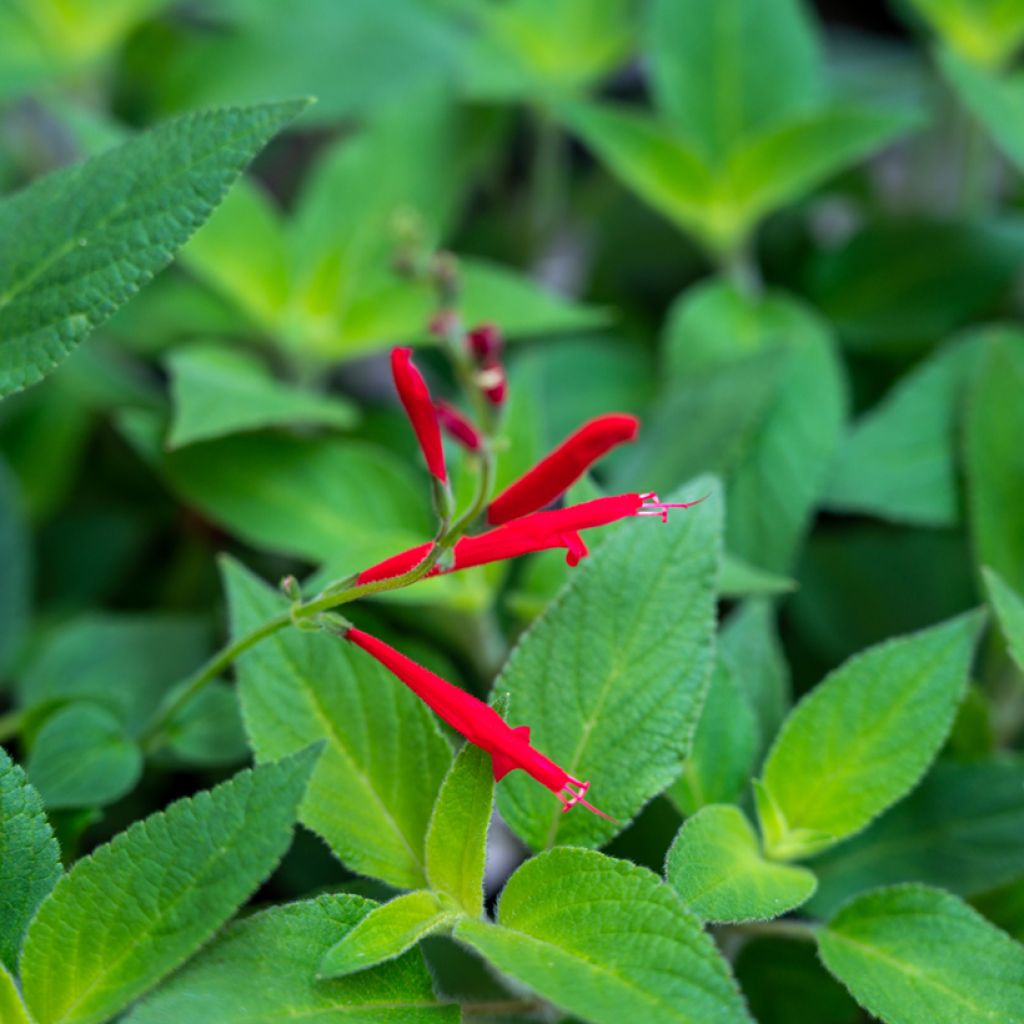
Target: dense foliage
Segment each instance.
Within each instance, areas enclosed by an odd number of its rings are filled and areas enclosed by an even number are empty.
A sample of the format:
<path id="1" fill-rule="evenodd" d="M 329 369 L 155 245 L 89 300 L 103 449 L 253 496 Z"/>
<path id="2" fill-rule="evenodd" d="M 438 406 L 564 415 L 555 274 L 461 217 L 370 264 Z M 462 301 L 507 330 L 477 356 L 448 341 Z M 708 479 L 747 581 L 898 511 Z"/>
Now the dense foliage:
<path id="1" fill-rule="evenodd" d="M 1024 0 L 898 0 L 855 8 L 871 31 L 828 20 L 799 0 L 0 0 L 0 1023 L 267 1024 L 288 1019 L 369 1021 L 574 1020 L 607 1024 L 1022 1024 L 1024 1017 L 1024 221 L 1024 87 L 1014 63 L 1024 39 Z"/>

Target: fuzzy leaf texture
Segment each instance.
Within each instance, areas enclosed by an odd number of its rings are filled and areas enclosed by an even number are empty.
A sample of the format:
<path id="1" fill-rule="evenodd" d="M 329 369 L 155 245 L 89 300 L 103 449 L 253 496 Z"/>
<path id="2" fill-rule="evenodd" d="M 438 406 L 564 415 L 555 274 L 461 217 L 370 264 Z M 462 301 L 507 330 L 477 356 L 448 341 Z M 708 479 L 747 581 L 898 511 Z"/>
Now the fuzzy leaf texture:
<path id="1" fill-rule="evenodd" d="M 297 807 L 319 751 L 310 748 L 293 757 L 243 772 L 213 789 L 179 801 L 128 828 L 91 855 L 78 861 L 43 903 L 29 927 L 22 958 L 22 978 L 26 1002 L 38 1024 L 96 1024 L 113 1016 L 170 972 L 207 940 L 268 876 L 289 844 Z"/>
<path id="2" fill-rule="evenodd" d="M 949 732 L 965 688 L 974 646 L 984 617 L 973 612 L 918 633 L 884 642 L 853 657 L 825 678 L 793 709 L 767 756 L 758 793 L 758 809 L 767 852 L 776 857 L 800 857 L 822 849 L 859 830 L 917 783 Z"/>
<path id="3" fill-rule="evenodd" d="M 703 477 L 670 498 L 681 502 L 710 495 L 694 508 L 675 511 L 666 525 L 649 518 L 624 524 L 577 568 L 569 584 L 518 643 L 496 684 L 496 692 L 511 694 L 512 722 L 531 726 L 531 743 L 575 777 L 592 782 L 590 799 L 622 824 L 611 823 L 581 809 L 564 815 L 555 796 L 519 771 L 511 774 L 498 786 L 498 805 L 508 825 L 535 850 L 559 843 L 594 846 L 603 844 L 679 774 L 708 684 L 711 668 L 716 584 L 721 538 L 721 495 L 716 482 Z"/>
<path id="4" fill-rule="evenodd" d="M 4 965 L 0 962 L 0 1020 L 6 1024 L 32 1024 L 13 978 Z"/>
<path id="5" fill-rule="evenodd" d="M 19 193 L 0 202 L 0 237 L 6 241 L 0 272 L 0 397 L 35 383 L 54 369 L 83 339 L 163 268 L 182 244 L 210 214 L 237 176 L 267 141 L 307 106 L 308 101 L 302 100 L 189 114 L 173 119 L 112 150 L 38 180 Z"/>
<path id="6" fill-rule="evenodd" d="M 451 751 L 431 714 L 417 698 L 371 658 L 335 637 L 290 629 L 270 636 L 237 660 L 243 719 L 258 760 L 274 759 L 324 739 L 327 744 L 300 809 L 300 821 L 320 834 L 348 867 L 406 889 L 426 886 L 424 843 L 433 803 L 451 761 Z M 243 634 L 287 607 L 277 593 L 237 564 L 229 562 L 223 568 L 234 636 Z"/>
<path id="7" fill-rule="evenodd" d="M 888 1024 L 1019 1024 L 1024 1020 L 1024 948 L 951 894 L 921 885 L 907 885 L 872 891 L 845 905 L 819 935 L 820 956 L 828 969 L 848 987 L 860 1004 Z"/>
<path id="8" fill-rule="evenodd" d="M 27 927 L 39 904 L 50 891 L 61 874 L 60 851 L 44 812 L 40 795 L 27 781 L 24 771 L 0 747 L 0 962 L 13 971 L 17 965 L 20 947 Z"/>
<path id="9" fill-rule="evenodd" d="M 703 920 L 729 922 L 775 918 L 805 903 L 816 888 L 815 876 L 805 868 L 771 863 L 762 857 L 758 837 L 740 809 L 730 805 L 717 804 L 705 806 L 683 824 L 667 855 L 665 871 L 667 881 L 679 892 L 689 908 Z"/>
<path id="10" fill-rule="evenodd" d="M 440 1004 L 433 992 L 431 978 L 418 950 L 374 969 L 336 980 L 317 980 L 316 966 L 328 948 L 355 928 L 374 910 L 375 903 L 357 896 L 337 894 L 272 908 L 234 924 L 131 1014 L 126 1024 L 196 1024 L 201 1021 L 219 1024 L 278 1024 L 286 1020 L 301 1020 L 317 1024 L 344 1020 L 348 1024 L 457 1024 L 461 1015 L 458 1006 Z"/>
<path id="11" fill-rule="evenodd" d="M 590 851 L 560 848 L 527 861 L 509 880 L 500 898 L 497 925 L 473 920 L 459 923 L 455 934 L 485 956 L 501 972 L 530 987 L 568 1013 L 596 1024 L 617 1024 L 630 1019 L 652 1024 L 746 1024 L 750 1019 L 724 959 L 677 894 L 646 869 Z"/>

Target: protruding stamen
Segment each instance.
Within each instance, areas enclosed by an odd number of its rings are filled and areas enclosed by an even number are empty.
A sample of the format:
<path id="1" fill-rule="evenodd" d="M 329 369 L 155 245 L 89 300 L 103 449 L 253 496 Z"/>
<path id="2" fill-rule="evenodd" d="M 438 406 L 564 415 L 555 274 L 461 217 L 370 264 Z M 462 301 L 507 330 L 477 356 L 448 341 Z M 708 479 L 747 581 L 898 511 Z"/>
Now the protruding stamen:
<path id="1" fill-rule="evenodd" d="M 568 781 L 561 792 L 557 794 L 562 804 L 563 814 L 578 804 L 584 807 L 596 815 L 614 823 L 619 824 L 615 819 L 588 802 L 584 797 L 590 786 L 590 781 L 582 781 L 569 777 Z"/>
<path id="2" fill-rule="evenodd" d="M 685 509 L 692 507 L 707 499 L 708 494 L 689 503 L 671 503 L 663 502 L 654 491 L 645 494 L 641 494 L 642 504 L 635 514 L 639 516 L 658 516 L 663 523 L 667 523 L 669 510 L 674 508 Z"/>

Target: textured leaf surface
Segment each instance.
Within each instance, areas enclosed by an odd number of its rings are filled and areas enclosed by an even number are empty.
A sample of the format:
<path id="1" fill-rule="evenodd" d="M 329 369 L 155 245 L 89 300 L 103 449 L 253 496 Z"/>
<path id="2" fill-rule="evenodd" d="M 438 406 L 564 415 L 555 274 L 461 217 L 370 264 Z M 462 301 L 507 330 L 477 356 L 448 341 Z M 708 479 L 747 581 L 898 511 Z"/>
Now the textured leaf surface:
<path id="1" fill-rule="evenodd" d="M 44 812 L 40 796 L 28 782 L 22 769 L 0 747 L 0 963 L 13 971 L 16 967 L 24 933 L 38 905 L 52 888 L 61 874 L 60 851 Z"/>
<path id="2" fill-rule="evenodd" d="M 592 852 L 575 849 L 557 849 L 527 861 L 510 879 L 500 899 L 497 925 L 467 920 L 458 925 L 455 935 L 479 951 L 503 973 L 530 987 L 565 1011 L 597 1024 L 618 1024 L 629 1019 L 658 1024 L 740 1024 L 750 1021 L 738 990 L 714 944 L 675 892 L 644 868 Z"/>
<path id="3" fill-rule="evenodd" d="M 27 764 L 27 774 L 49 808 L 87 807 L 102 806 L 112 802 L 132 789 L 142 772 L 142 754 L 113 713 L 98 705 L 87 702 L 73 702 L 59 710 L 46 720 L 36 737 Z"/>
<path id="4" fill-rule="evenodd" d="M 627 523 L 578 567 L 570 583 L 521 640 L 496 683 L 496 693 L 510 692 L 513 723 L 531 726 L 531 742 L 572 776 L 591 781 L 593 802 L 623 823 L 677 776 L 711 675 L 713 614 L 720 543 L 721 497 L 713 481 L 701 478 L 671 500 L 686 501 L 710 494 L 700 505 L 675 513 L 666 526 L 652 519 Z M 592 846 L 604 843 L 620 826 L 587 813 L 564 814 L 553 794 L 522 773 L 514 772 L 498 788 L 498 805 L 509 826 L 536 850 L 557 842 Z"/>
<path id="5" fill-rule="evenodd" d="M 433 992 L 431 978 L 418 951 L 378 967 L 341 980 L 317 980 L 316 967 L 325 952 L 342 936 L 350 932 L 375 908 L 373 902 L 354 895 L 325 895 L 313 900 L 292 903 L 259 913 L 233 925 L 129 1016 L 128 1024 L 197 1024 L 200 1020 L 218 1024 L 278 1024 L 289 1019 L 321 1024 L 336 1021 L 364 1024 L 457 1024 L 460 1018 L 458 1006 L 441 1006 Z"/>
<path id="6" fill-rule="evenodd" d="M 52 370 L 89 333 L 163 268 L 176 250 L 208 216 L 242 169 L 271 137 L 307 105 L 304 100 L 184 115 L 76 166 L 51 174 L 0 204 L 0 235 L 8 244 L 0 272 L 0 396 L 35 383 Z"/>
<path id="7" fill-rule="evenodd" d="M 682 774 L 669 789 L 670 796 L 685 815 L 693 814 L 706 804 L 735 802 L 751 776 L 760 743 L 760 731 L 755 713 L 746 695 L 740 688 L 731 670 L 718 659 L 695 732 L 690 752 L 684 761 Z"/>
<path id="8" fill-rule="evenodd" d="M 986 567 L 982 571 L 990 603 L 1007 642 L 1009 652 L 1020 668 L 1024 672 L 1024 597 L 1009 587 L 997 573 Z"/>
<path id="9" fill-rule="evenodd" d="M 1024 449 L 1018 441 L 1024 432 L 1024 333 L 1016 330 L 992 330 L 985 339 L 985 348 L 976 374 L 969 387 L 965 423 L 966 466 L 968 485 L 968 501 L 976 560 L 998 572 L 1009 585 L 1018 591 L 1024 590 L 1024 531 L 1021 527 L 1020 511 L 1024 506 Z"/>
<path id="10" fill-rule="evenodd" d="M 838 453 L 825 498 L 830 508 L 876 515 L 884 519 L 925 526 L 949 526 L 958 523 L 958 503 L 955 428 L 967 373 L 978 352 L 975 345 L 961 344 L 949 348 L 919 366 L 895 386 L 885 398 L 857 422 Z"/>
<path id="11" fill-rule="evenodd" d="M 722 0 L 711 5 L 698 0 L 656 0 L 651 4 L 648 29 L 656 103 L 708 157 L 721 159 L 749 135 L 814 106 L 824 87 L 820 49 L 811 23 L 799 0 L 777 0 L 769 5 L 753 0 Z"/>
<path id="12" fill-rule="evenodd" d="M 32 1024 L 13 978 L 1 961 L 0 963 L 0 1020 L 7 1024 Z"/>
<path id="13" fill-rule="evenodd" d="M 777 816 L 768 813 L 768 803 L 758 802 L 766 848 L 774 856 L 801 856 L 858 831 L 918 782 L 950 730 L 957 707 L 964 692 L 974 646 L 983 619 L 975 612 L 915 634 L 888 641 L 859 653 L 826 677 L 791 712 L 770 751 L 762 771 L 763 783 Z"/>
<path id="14" fill-rule="evenodd" d="M 339 428 L 351 427 L 357 418 L 354 409 L 341 399 L 314 393 L 276 380 L 256 361 L 239 352 L 210 346 L 185 348 L 176 352 L 170 358 L 171 382 L 174 415 L 167 441 L 168 447 L 173 448 L 230 434 L 273 426 L 303 425 L 308 424 Z"/>
<path id="15" fill-rule="evenodd" d="M 494 784 L 491 757 L 480 748 L 467 742 L 456 757 L 444 781 L 433 810 L 426 838 L 426 874 L 431 887 L 436 891 L 451 897 L 459 908 L 470 915 L 479 916 L 483 909 L 483 888 L 487 833 L 494 803 Z"/>
<path id="16" fill-rule="evenodd" d="M 918 788 L 857 837 L 814 860 L 812 867 L 819 879 L 819 888 L 808 909 L 817 916 L 829 916 L 844 900 L 871 887 L 919 880 L 968 897 L 1024 874 L 1024 798 L 1024 759 L 1008 755 L 979 761 L 939 761 Z"/>
<path id="17" fill-rule="evenodd" d="M 292 758 L 242 772 L 216 788 L 182 800 L 137 823 L 76 864 L 59 882 L 31 922 L 22 957 L 22 976 L 26 1002 L 40 1024 L 91 1024 L 110 1018 L 181 963 L 218 929 L 265 879 L 289 845 L 296 809 L 319 751 L 308 750 Z"/>
<path id="18" fill-rule="evenodd" d="M 400 896 L 376 908 L 324 954 L 316 971 L 319 978 L 334 978 L 356 973 L 397 957 L 406 952 L 422 938 L 453 922 L 459 915 L 445 909 L 435 894 L 428 891 L 417 891 Z"/>
<path id="19" fill-rule="evenodd" d="M 918 884 L 871 891 L 846 905 L 819 935 L 820 953 L 826 967 L 849 988 L 862 1006 L 889 1024 L 1019 1024 L 1024 1018 L 1024 948 L 953 896 Z"/>
<path id="20" fill-rule="evenodd" d="M 425 886 L 424 842 L 434 800 L 451 760 L 450 750 L 425 705 L 374 660 L 336 637 L 287 629 L 263 641 L 237 660 L 243 718 L 256 755 L 261 760 L 280 757 L 322 739 L 328 742 L 299 811 L 302 822 L 321 834 L 348 867 L 406 889 Z M 287 606 L 272 589 L 231 562 L 224 568 L 234 636 L 249 631 Z"/>
<path id="21" fill-rule="evenodd" d="M 678 891 L 689 908 L 703 920 L 728 922 L 771 919 L 801 905 L 813 894 L 816 884 L 815 876 L 808 869 L 771 863 L 762 857 L 757 835 L 738 807 L 718 804 L 704 807 L 684 823 L 668 852 L 665 870 L 666 880 Z"/>

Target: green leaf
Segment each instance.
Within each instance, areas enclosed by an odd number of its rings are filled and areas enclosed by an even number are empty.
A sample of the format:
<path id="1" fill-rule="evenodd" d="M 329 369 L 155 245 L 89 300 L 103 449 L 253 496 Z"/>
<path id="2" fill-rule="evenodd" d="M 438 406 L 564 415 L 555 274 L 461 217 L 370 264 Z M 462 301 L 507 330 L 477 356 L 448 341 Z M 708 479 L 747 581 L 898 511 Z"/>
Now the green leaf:
<path id="1" fill-rule="evenodd" d="M 411 469 L 388 451 L 362 442 L 291 437 L 277 434 L 239 435 L 189 446 L 163 456 L 161 468 L 180 496 L 242 539 L 259 548 L 347 568 L 351 572 L 428 539 L 432 529 L 425 498 L 426 484 L 420 485 Z"/>
<path id="2" fill-rule="evenodd" d="M 732 922 L 775 918 L 805 903 L 816 889 L 815 875 L 805 868 L 771 863 L 762 857 L 757 836 L 740 809 L 731 805 L 715 804 L 703 807 L 682 826 L 667 854 L 665 873 L 667 882 L 677 890 L 690 910 L 704 921 Z"/>
<path id="3" fill-rule="evenodd" d="M 819 935 L 820 956 L 828 969 L 848 987 L 860 1004 L 889 1024 L 993 1024 L 997 1021 L 1012 1024 L 1024 1020 L 1024 948 L 949 893 L 919 885 L 906 885 L 872 891 L 847 904 Z"/>
<path id="4" fill-rule="evenodd" d="M 1024 590 L 1024 531 L 1020 527 L 1020 511 L 1024 504 L 1024 450 L 1018 442 L 1024 431 L 1024 405 L 1021 401 L 1024 385 L 1024 334 L 1014 329 L 990 331 L 976 373 L 969 387 L 965 420 L 965 450 L 971 532 L 977 562 L 988 566 L 1000 574 L 1009 586 L 1019 591 Z"/>
<path id="5" fill-rule="evenodd" d="M 328 741 L 299 812 L 302 822 L 320 834 L 349 868 L 406 889 L 426 886 L 424 843 L 433 804 L 451 760 L 450 749 L 426 707 L 373 659 L 334 636 L 288 629 L 266 639 L 238 659 L 237 667 L 244 722 L 258 759 L 276 758 L 322 739 Z M 288 607 L 274 591 L 233 562 L 224 565 L 233 636 L 240 636 Z"/>
<path id="6" fill-rule="evenodd" d="M 784 718 L 791 701 L 789 671 L 777 632 L 773 604 L 765 600 L 750 600 L 741 605 L 726 621 L 719 637 L 719 657 L 730 670 L 734 679 L 755 711 L 762 739 L 766 742 L 772 740 Z"/>
<path id="7" fill-rule="evenodd" d="M 50 891 L 61 874 L 60 851 L 44 812 L 40 796 L 27 780 L 24 772 L 0 747 L 0 963 L 13 971 L 17 968 L 19 953 L 25 931 L 39 904 Z"/>
<path id="8" fill-rule="evenodd" d="M 33 713 L 49 714 L 53 709 L 71 701 L 89 701 L 113 712 L 131 736 L 137 735 L 149 721 L 167 689 L 197 668 L 208 652 L 209 635 L 205 624 L 191 617 L 171 614 L 90 614 L 71 620 L 46 636 L 46 641 L 20 677 L 18 690 L 21 703 Z"/>
<path id="9" fill-rule="evenodd" d="M 400 896 L 376 908 L 324 954 L 317 970 L 317 977 L 323 979 L 342 977 L 359 972 L 395 958 L 406 952 L 423 938 L 453 923 L 460 915 L 445 908 L 434 892 L 418 891 Z"/>
<path id="10" fill-rule="evenodd" d="M 737 557 L 725 552 L 722 560 L 719 587 L 719 595 L 725 599 L 752 598 L 784 594 L 795 590 L 797 586 L 796 581 L 787 577 L 764 571 Z"/>
<path id="11" fill-rule="evenodd" d="M 393 1021 L 397 1024 L 457 1024 L 461 1015 L 457 1005 L 442 1005 L 434 994 L 430 975 L 419 952 L 413 952 L 377 968 L 338 980 L 319 980 L 315 968 L 327 950 L 374 911 L 374 903 L 355 895 L 333 894 L 269 909 L 235 923 L 131 1014 L 127 1024 L 197 1024 L 200 1020 L 218 1024 L 268 1024 L 285 1020 L 373 1022 Z"/>
<path id="12" fill-rule="evenodd" d="M 27 774 L 48 808 L 97 807 L 112 803 L 131 790 L 141 775 L 143 758 L 141 750 L 124 731 L 124 727 L 113 713 L 96 704 L 76 701 L 63 707 L 47 719 L 35 738 L 27 764 Z"/>
<path id="13" fill-rule="evenodd" d="M 0 265 L 0 396 L 38 382 L 67 356 L 94 328 L 105 320 L 168 263 L 172 254 L 211 212 L 240 172 L 268 140 L 307 105 L 306 100 L 191 114 L 173 120 L 85 162 L 50 175 L 0 203 L 0 238 L 19 240 Z"/>
<path id="14" fill-rule="evenodd" d="M 965 688 L 975 643 L 984 618 L 973 612 L 921 632 L 882 643 L 855 656 L 829 675 L 792 710 L 769 752 L 762 773 L 763 788 L 757 794 L 766 851 L 775 858 L 801 857 L 818 851 L 859 830 L 908 791 L 918 781 L 946 738 Z"/>
<path id="15" fill-rule="evenodd" d="M 339 397 L 320 394 L 275 380 L 259 362 L 240 351 L 214 346 L 191 346 L 174 352 L 169 360 L 174 415 L 167 440 L 167 448 L 178 448 L 199 441 L 267 427 L 309 424 L 341 428 L 351 427 L 357 419 L 356 409 Z"/>
<path id="16" fill-rule="evenodd" d="M 23 628 L 30 612 L 31 572 L 31 547 L 18 482 L 0 460 L 0 565 L 5 566 L 0 578 L 0 671 L 4 670 L 21 641 Z"/>
<path id="17" fill-rule="evenodd" d="M 427 878 L 432 889 L 451 898 L 459 909 L 473 916 L 479 916 L 483 909 L 483 888 L 487 833 L 494 801 L 494 784 L 491 757 L 479 747 L 467 742 L 454 760 L 438 794 L 428 828 L 425 847 Z"/>
<path id="18" fill-rule="evenodd" d="M 660 109 L 712 160 L 720 161 L 751 135 L 812 108 L 825 88 L 822 57 L 814 26 L 799 0 L 774 0 L 769 5 L 757 0 L 717 0 L 712 5 L 698 0 L 653 0 L 647 24 L 655 98 Z"/>
<path id="19" fill-rule="evenodd" d="M 719 659 L 716 664 L 693 739 L 689 755 L 684 761 L 682 775 L 673 783 L 668 792 L 674 802 L 685 815 L 691 815 L 704 805 L 737 801 L 751 775 L 760 742 L 759 726 L 753 709 L 746 695 L 740 688 L 731 670 Z"/>
<path id="20" fill-rule="evenodd" d="M 0 963 L 0 1019 L 6 1024 L 32 1024 L 13 978 L 1 961 Z"/>
<path id="21" fill-rule="evenodd" d="M 961 101 L 982 124 L 997 146 L 1019 172 L 1024 171 L 1024 131 L 1021 126 L 1021 118 L 1024 113 L 1024 80 L 1019 71 L 1001 74 L 973 65 L 945 46 L 936 51 L 939 68 Z"/>
<path id="22" fill-rule="evenodd" d="M 29 929 L 22 957 L 22 977 L 26 1002 L 39 1024 L 90 1024 L 108 1019 L 149 989 L 206 941 L 266 878 L 289 844 L 296 810 L 319 751 L 311 749 L 291 758 L 242 772 L 229 781 L 138 822 L 72 867 L 40 907 Z"/>
<path id="23" fill-rule="evenodd" d="M 955 432 L 965 380 L 978 354 L 978 346 L 967 342 L 948 347 L 913 370 L 855 424 L 836 458 L 825 501 L 831 509 L 871 514 L 887 520 L 927 526 L 953 526 L 958 522 L 958 500 Z"/>
<path id="24" fill-rule="evenodd" d="M 838 246 L 815 255 L 806 282 L 810 296 L 829 319 L 847 348 L 889 356 L 932 351 L 936 340 L 986 314 L 994 302 L 1011 287 L 1024 254 L 1024 221 L 1006 212 L 996 218 L 966 222 L 917 218 L 881 219 L 871 221 Z"/>
<path id="25" fill-rule="evenodd" d="M 499 902 L 498 924 L 465 920 L 457 926 L 455 935 L 485 956 L 498 970 L 524 984 L 566 1012 L 597 1024 L 617 1024 L 630 1019 L 652 1024 L 741 1024 L 751 1021 L 725 962 L 677 893 L 644 868 L 588 851 L 561 847 L 527 861 L 509 880 Z"/>
<path id="26" fill-rule="evenodd" d="M 848 898 L 869 888 L 898 882 L 921 881 L 969 897 L 1024 873 L 1024 849 L 1019 839 L 1024 832 L 1024 758 L 1006 755 L 973 762 L 939 761 L 918 788 L 857 837 L 816 859 L 812 866 L 819 879 L 819 889 L 809 907 L 809 912 L 826 917 Z"/>
<path id="27" fill-rule="evenodd" d="M 215 681 L 208 685 L 173 718 L 166 728 L 167 743 L 169 750 L 188 764 L 206 766 L 234 764 L 247 759 L 248 747 L 240 712 L 236 689 L 220 681 Z"/>
<path id="28" fill-rule="evenodd" d="M 494 686 L 497 693 L 509 691 L 515 718 L 532 729 L 531 743 L 571 775 L 592 782 L 591 795 L 597 806 L 624 824 L 678 775 L 706 691 L 712 663 L 713 615 L 720 544 L 721 498 L 715 483 L 702 478 L 671 499 L 685 502 L 709 493 L 709 499 L 674 516 L 666 526 L 651 520 L 627 523 L 577 568 L 569 584 L 522 638 Z M 523 773 L 513 773 L 499 786 L 498 805 L 507 824 L 535 850 L 558 842 L 594 846 L 605 842 L 623 826 L 588 813 L 563 814 L 555 796 Z"/>
<path id="29" fill-rule="evenodd" d="M 1010 588 L 994 570 L 983 567 L 982 572 L 989 600 L 1003 634 L 1006 639 L 1009 652 L 1020 669 L 1024 672 L 1024 597 Z"/>
<path id="30" fill-rule="evenodd" d="M 912 4 L 948 44 L 973 63 L 994 67 L 1011 57 L 1024 38 L 1024 6 L 1015 0 L 968 0 L 951 3 L 946 0 L 911 0 Z"/>

